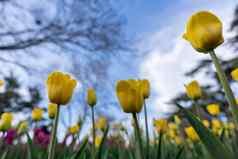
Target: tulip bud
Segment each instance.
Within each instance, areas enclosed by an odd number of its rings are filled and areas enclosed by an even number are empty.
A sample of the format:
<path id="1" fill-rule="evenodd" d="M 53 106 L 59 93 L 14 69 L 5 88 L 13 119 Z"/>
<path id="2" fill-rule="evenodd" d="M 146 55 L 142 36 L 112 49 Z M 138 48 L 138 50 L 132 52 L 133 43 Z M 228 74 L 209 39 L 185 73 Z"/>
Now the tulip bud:
<path id="1" fill-rule="evenodd" d="M 193 141 L 198 141 L 199 139 L 199 137 L 197 133 L 193 127 L 191 126 L 186 128 L 185 127 L 185 132 L 189 139 L 191 139 Z"/>
<path id="2" fill-rule="evenodd" d="M 34 121 L 38 121 L 42 120 L 43 116 L 43 111 L 44 113 L 43 109 L 39 108 L 34 108 L 32 111 L 32 118 Z"/>
<path id="3" fill-rule="evenodd" d="M 148 98 L 150 95 L 150 84 L 148 80 L 143 80 L 141 81 L 142 83 L 143 95 L 144 99 Z"/>
<path id="4" fill-rule="evenodd" d="M 201 97 L 202 93 L 201 87 L 200 87 L 199 83 L 195 80 L 189 83 L 189 84 L 185 86 L 186 88 L 186 92 L 188 97 L 189 97 L 193 100 L 199 99 Z"/>
<path id="5" fill-rule="evenodd" d="M 46 82 L 48 93 L 48 97 L 51 103 L 54 103 L 58 105 L 65 105 L 71 100 L 73 93 L 74 90 L 77 84 L 77 81 L 71 78 L 71 76 L 60 72 L 54 71 L 56 72 L 53 72 L 49 75 L 47 80 Z"/>
<path id="6" fill-rule="evenodd" d="M 80 129 L 80 128 L 79 124 L 77 124 L 69 128 L 69 132 L 74 135 L 78 133 Z"/>
<path id="7" fill-rule="evenodd" d="M 49 118 L 53 119 L 56 115 L 58 107 L 57 104 L 51 103 L 49 103 L 48 106 L 48 114 Z"/>
<path id="8" fill-rule="evenodd" d="M 206 11 L 201 11 L 192 15 L 187 23 L 186 32 L 183 36 L 183 38 L 190 42 L 194 49 L 195 49 L 199 52 L 207 53 L 208 52 L 214 49 L 218 46 L 224 42 L 222 31 L 222 23 L 217 16 L 216 16 L 210 12 Z"/>
<path id="9" fill-rule="evenodd" d="M 238 81 L 238 68 L 234 69 L 231 73 L 232 79 Z"/>
<path id="10" fill-rule="evenodd" d="M 87 94 L 87 101 L 88 105 L 92 107 L 96 104 L 97 100 L 96 94 L 94 89 L 90 88 L 89 87 Z"/>
<path id="11" fill-rule="evenodd" d="M 220 108 L 218 104 L 210 104 L 207 106 L 207 110 L 209 113 L 210 114 L 214 116 L 216 116 L 220 114 Z"/>
<path id="12" fill-rule="evenodd" d="M 19 124 L 18 128 L 18 132 L 17 130 L 18 134 L 20 134 L 26 132 L 28 128 L 28 124 L 27 121 L 23 121 Z"/>

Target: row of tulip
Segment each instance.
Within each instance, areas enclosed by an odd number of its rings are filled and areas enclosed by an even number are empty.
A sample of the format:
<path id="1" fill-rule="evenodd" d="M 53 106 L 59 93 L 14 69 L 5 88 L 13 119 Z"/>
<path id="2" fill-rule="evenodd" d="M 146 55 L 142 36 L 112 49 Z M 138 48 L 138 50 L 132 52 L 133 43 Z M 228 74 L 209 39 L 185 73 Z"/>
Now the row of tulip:
<path id="1" fill-rule="evenodd" d="M 162 147 L 168 145 L 176 145 L 177 152 L 175 158 L 180 158 L 184 147 L 188 147 L 189 151 L 202 142 L 203 147 L 210 156 L 217 159 L 235 159 L 236 152 L 238 148 L 231 147 L 223 141 L 225 137 L 230 143 L 234 139 L 238 139 L 236 136 L 238 117 L 238 112 L 237 101 L 230 87 L 225 74 L 214 51 L 214 49 L 223 43 L 222 26 L 222 22 L 212 12 L 202 11 L 191 16 L 187 24 L 186 32 L 183 36 L 186 40 L 190 42 L 193 48 L 199 52 L 210 55 L 215 66 L 217 73 L 226 95 L 233 121 L 226 122 L 219 120 L 220 109 L 218 104 L 212 103 L 206 107 L 207 112 L 212 116 L 211 121 L 201 118 L 198 110 L 194 115 L 178 103 L 177 104 L 186 119 L 181 119 L 175 114 L 173 122 L 163 119 L 154 120 L 154 128 L 156 133 L 152 139 L 149 131 L 149 127 L 146 102 L 150 95 L 150 84 L 148 80 L 137 80 L 131 79 L 118 81 L 116 85 L 116 93 L 119 104 L 124 112 L 131 114 L 133 120 L 132 124 L 134 128 L 135 136 L 129 144 L 135 149 L 135 153 L 129 158 L 143 159 L 156 158 L 162 158 L 161 154 L 165 153 Z M 58 143 L 57 138 L 57 131 L 61 107 L 68 104 L 72 97 L 77 81 L 67 74 L 57 71 L 49 74 L 46 84 L 49 99 L 48 112 L 48 116 L 52 121 L 50 135 L 40 129 L 34 130 L 34 136 L 47 136 L 46 144 L 48 151 L 47 155 L 48 159 L 55 159 L 56 152 Z M 95 113 L 94 108 L 97 103 L 97 97 L 94 88 L 89 88 L 87 94 L 87 102 L 91 110 L 92 132 L 91 130 L 92 141 L 88 155 L 94 159 L 99 158 L 103 148 L 104 143 L 106 142 L 109 129 L 109 124 L 104 116 L 95 123 Z M 193 81 L 185 86 L 187 95 L 195 105 L 196 110 L 199 106 L 196 101 L 200 99 L 202 95 L 202 90 L 197 81 Z M 14 135 L 9 135 L 13 127 L 12 122 L 13 115 L 8 112 L 4 112 L 1 117 L 0 129 L 3 133 L 2 136 L 7 139 L 12 139 Z M 27 134 L 28 144 L 30 145 L 31 138 L 28 133 L 27 129 L 28 125 L 26 121 L 22 121 L 16 126 L 17 134 Z M 88 142 L 88 137 L 86 137 L 77 151 L 70 158 L 77 158 L 79 154 L 87 153 L 86 147 Z M 39 108 L 35 108 L 32 112 L 32 118 L 35 122 L 39 122 L 42 118 L 44 111 Z M 76 135 L 80 132 L 80 123 L 77 123 L 68 129 L 69 134 Z M 144 117 L 145 133 L 141 128 L 138 118 L 138 114 L 144 109 Z M 238 69 L 231 72 L 232 78 L 238 81 Z M 103 133 L 100 137 L 97 132 L 98 128 Z M 190 124 L 187 126 L 182 126 L 187 120 Z M 152 155 L 155 148 L 158 155 Z M 128 135 L 126 130 L 124 135 Z M 2 155 L 5 157 L 6 153 Z"/>

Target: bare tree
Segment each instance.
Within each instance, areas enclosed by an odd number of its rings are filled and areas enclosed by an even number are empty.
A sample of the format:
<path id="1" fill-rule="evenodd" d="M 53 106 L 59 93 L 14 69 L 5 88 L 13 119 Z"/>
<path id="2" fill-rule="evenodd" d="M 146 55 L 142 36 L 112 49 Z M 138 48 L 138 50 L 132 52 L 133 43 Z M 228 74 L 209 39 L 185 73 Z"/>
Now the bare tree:
<path id="1" fill-rule="evenodd" d="M 109 90 L 107 89 L 113 87 L 107 80 L 107 69 L 115 52 L 120 51 L 128 50 L 128 43 L 124 31 L 124 17 L 120 15 L 118 11 L 114 6 L 117 1 L 105 0 L 44 0 L 40 1 L 36 0 L 0 0 L 0 63 L 12 65 L 15 67 L 17 66 L 28 72 L 33 69 L 37 69 L 38 73 L 47 72 L 51 69 L 45 70 L 42 68 L 35 68 L 29 65 L 29 61 L 36 63 L 46 51 L 49 54 L 66 54 L 70 61 L 71 68 L 69 71 L 83 84 L 82 91 L 77 96 L 76 105 L 82 105 L 84 115 L 87 110 L 85 100 L 85 92 L 88 87 L 92 86 L 96 87 L 100 83 L 100 94 Z"/>

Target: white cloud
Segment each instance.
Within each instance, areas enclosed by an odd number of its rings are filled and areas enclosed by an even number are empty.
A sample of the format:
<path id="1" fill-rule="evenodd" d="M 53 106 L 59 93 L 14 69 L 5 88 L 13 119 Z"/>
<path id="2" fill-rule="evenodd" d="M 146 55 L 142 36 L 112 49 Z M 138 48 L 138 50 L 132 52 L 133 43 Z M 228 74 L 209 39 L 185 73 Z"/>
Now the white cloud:
<path id="1" fill-rule="evenodd" d="M 227 32 L 230 22 L 232 19 L 235 4 L 233 0 L 226 3 L 220 1 L 214 5 L 213 5 L 206 0 L 198 3 L 197 1 L 191 1 L 194 3 L 188 3 L 188 1 L 184 0 L 182 6 L 187 7 L 181 12 L 174 10 L 172 14 L 177 13 L 176 18 L 172 17 L 174 19 L 170 23 L 170 27 L 165 26 L 157 32 L 150 35 L 148 37 L 141 46 L 142 49 L 146 46 L 151 48 L 151 50 L 146 56 L 142 62 L 141 66 L 140 71 L 141 76 L 148 78 L 151 82 L 153 90 L 152 94 L 153 96 L 151 100 L 148 108 L 152 118 L 155 117 L 162 117 L 166 114 L 174 110 L 173 106 L 168 104 L 169 100 L 173 97 L 178 93 L 184 90 L 184 84 L 192 80 L 184 76 L 184 73 L 194 66 L 199 59 L 206 58 L 210 57 L 207 55 L 196 53 L 189 43 L 182 39 L 181 36 L 183 33 L 185 24 L 189 16 L 196 11 L 201 10 L 210 10 L 217 14 L 222 20 L 224 24 L 225 38 L 231 34 Z M 194 77 L 202 83 L 210 82 L 206 78 L 202 77 Z M 218 54 L 221 52 L 223 53 L 228 51 L 224 45 L 217 50 Z M 226 58 L 231 55 L 232 54 L 225 54 Z"/>

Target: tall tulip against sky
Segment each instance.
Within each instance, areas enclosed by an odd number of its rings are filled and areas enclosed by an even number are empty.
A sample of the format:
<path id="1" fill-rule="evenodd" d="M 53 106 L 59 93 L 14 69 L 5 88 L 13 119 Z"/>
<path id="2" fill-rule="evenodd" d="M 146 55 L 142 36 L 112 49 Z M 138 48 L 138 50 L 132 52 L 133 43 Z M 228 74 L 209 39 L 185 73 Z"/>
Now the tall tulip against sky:
<path id="1" fill-rule="evenodd" d="M 183 36 L 186 40 L 190 42 L 193 47 L 199 52 L 205 53 L 209 53 L 214 64 L 220 81 L 224 89 L 229 106 L 233 115 L 234 121 L 238 122 L 238 109 L 235 98 L 230 86 L 229 85 L 227 78 L 215 53 L 214 49 L 223 43 L 224 41 L 222 29 L 222 23 L 218 17 L 212 13 L 207 11 L 201 11 L 192 15 L 188 21 L 186 29 L 186 31 Z"/>
<path id="2" fill-rule="evenodd" d="M 66 105 L 70 100 L 73 94 L 74 88 L 76 87 L 77 81 L 71 78 L 71 76 L 67 74 L 65 74 L 61 72 L 56 71 L 49 74 L 46 84 L 48 92 L 48 96 L 51 103 L 57 104 L 58 107 L 55 118 L 54 119 L 53 127 L 51 131 L 51 138 L 49 148 L 48 154 L 49 152 L 48 159 L 54 159 L 55 152 L 56 136 L 58 124 L 59 115 L 60 111 L 60 106 L 62 105 Z"/>

